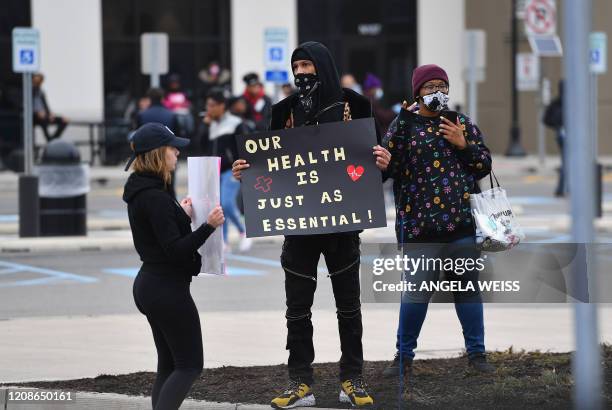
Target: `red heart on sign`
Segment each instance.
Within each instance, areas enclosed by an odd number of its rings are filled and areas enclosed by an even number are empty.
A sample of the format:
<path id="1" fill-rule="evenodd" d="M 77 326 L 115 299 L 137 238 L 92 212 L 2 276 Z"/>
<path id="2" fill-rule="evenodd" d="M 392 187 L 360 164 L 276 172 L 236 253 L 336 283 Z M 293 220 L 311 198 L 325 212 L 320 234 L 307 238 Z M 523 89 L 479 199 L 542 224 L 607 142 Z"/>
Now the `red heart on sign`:
<path id="1" fill-rule="evenodd" d="M 357 181 L 363 174 L 365 169 L 361 166 L 354 167 L 356 166 L 350 164 L 347 168 L 347 172 L 349 176 L 353 181 Z"/>

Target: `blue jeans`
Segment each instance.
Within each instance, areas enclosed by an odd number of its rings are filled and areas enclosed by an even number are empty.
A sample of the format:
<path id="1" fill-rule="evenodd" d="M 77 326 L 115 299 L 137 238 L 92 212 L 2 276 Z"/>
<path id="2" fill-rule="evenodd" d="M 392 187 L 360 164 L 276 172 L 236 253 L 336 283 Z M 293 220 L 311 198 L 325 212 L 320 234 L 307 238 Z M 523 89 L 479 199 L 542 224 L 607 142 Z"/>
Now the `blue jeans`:
<path id="1" fill-rule="evenodd" d="M 245 229 L 240 219 L 236 201 L 238 193 L 240 189 L 240 184 L 237 180 L 233 178 L 231 169 L 221 173 L 221 184 L 220 188 L 221 194 L 221 205 L 223 209 L 224 215 L 227 220 L 223 225 L 223 237 L 225 242 L 227 243 L 228 233 L 228 221 L 233 223 L 239 231 L 240 233 L 244 233 Z"/>
<path id="2" fill-rule="evenodd" d="M 483 305 L 477 282 L 479 271 L 475 269 L 467 270 L 460 276 L 454 272 L 444 271 L 447 280 L 472 281 L 476 291 L 454 292 L 455 309 L 463 330 L 466 352 L 471 355 L 485 352 L 484 335 Z M 398 351 L 404 357 L 415 358 L 414 350 L 417 346 L 417 340 L 427 313 L 428 304 L 433 292 L 422 292 L 409 295 L 405 294 L 402 298 L 396 346 Z M 437 258 L 446 259 L 471 258 L 476 259 L 480 257 L 480 252 L 473 246 L 475 237 L 467 237 L 448 244 L 409 244 L 409 248 L 404 251 L 407 256 L 414 258 Z M 419 269 L 414 275 L 406 276 L 406 280 L 410 282 L 434 281 L 439 279 L 440 271 Z"/>

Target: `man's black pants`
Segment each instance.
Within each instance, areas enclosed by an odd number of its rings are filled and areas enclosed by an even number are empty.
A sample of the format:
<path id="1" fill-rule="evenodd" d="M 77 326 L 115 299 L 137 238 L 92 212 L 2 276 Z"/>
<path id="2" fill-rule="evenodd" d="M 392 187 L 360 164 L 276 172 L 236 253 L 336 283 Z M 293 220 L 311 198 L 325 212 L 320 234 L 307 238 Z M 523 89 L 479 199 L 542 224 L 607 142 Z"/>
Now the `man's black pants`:
<path id="1" fill-rule="evenodd" d="M 341 347 L 340 372 L 339 376 L 341 381 L 361 375 L 363 366 L 362 329 L 359 276 L 360 254 L 360 240 L 357 232 L 302 236 L 289 236 L 285 238 L 281 258 L 281 262 L 285 272 L 285 285 L 287 310 L 286 315 L 288 332 L 286 349 L 289 350 L 289 377 L 294 380 L 298 379 L 307 384 L 313 384 L 313 370 L 311 365 L 315 356 L 313 341 L 313 328 L 311 320 L 311 310 L 317 283 L 317 266 L 321 253 L 324 256 L 331 281 L 336 304 Z"/>

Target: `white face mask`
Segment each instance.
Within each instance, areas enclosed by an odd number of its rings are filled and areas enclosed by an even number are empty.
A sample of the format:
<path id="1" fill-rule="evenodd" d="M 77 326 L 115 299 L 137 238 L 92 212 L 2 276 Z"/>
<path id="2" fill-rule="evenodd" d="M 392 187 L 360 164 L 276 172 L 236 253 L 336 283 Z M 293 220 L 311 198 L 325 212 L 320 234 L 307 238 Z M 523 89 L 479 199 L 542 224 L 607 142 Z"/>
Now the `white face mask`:
<path id="1" fill-rule="evenodd" d="M 425 106 L 431 111 L 435 112 L 439 112 L 445 109 L 447 109 L 448 105 L 449 99 L 448 95 L 438 90 L 437 92 L 426 95 L 421 98 Z"/>

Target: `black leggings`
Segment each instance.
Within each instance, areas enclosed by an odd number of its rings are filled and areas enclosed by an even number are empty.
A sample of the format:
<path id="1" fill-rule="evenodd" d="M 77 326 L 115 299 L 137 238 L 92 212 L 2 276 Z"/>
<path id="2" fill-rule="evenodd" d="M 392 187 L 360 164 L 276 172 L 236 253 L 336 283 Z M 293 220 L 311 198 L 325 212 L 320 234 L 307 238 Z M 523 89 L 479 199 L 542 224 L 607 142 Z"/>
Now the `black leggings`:
<path id="1" fill-rule="evenodd" d="M 202 336 L 198 312 L 189 290 L 190 282 L 161 277 L 140 271 L 134 282 L 133 291 L 134 298 L 139 311 L 145 315 L 151 327 L 158 355 L 157 375 L 152 391 L 152 402 L 154 410 L 171 410 L 178 409 L 188 393 L 193 383 L 201 373 L 203 368 L 203 357 Z"/>

